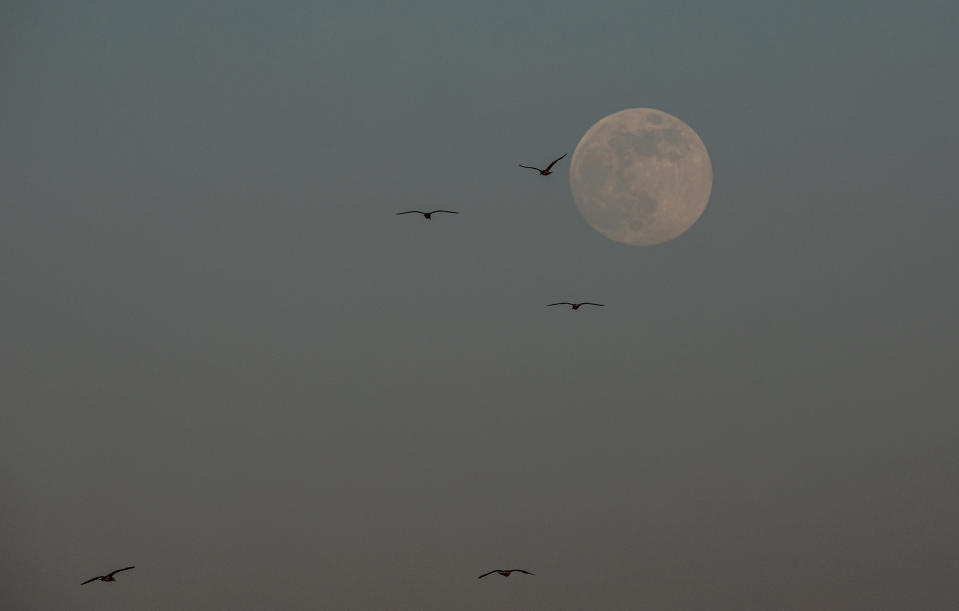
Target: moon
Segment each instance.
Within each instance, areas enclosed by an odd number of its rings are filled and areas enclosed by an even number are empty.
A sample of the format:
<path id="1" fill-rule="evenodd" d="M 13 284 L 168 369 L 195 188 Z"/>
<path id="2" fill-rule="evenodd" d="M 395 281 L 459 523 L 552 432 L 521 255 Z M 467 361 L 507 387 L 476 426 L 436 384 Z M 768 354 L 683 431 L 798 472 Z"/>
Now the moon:
<path id="1" fill-rule="evenodd" d="M 632 108 L 613 113 L 594 124 L 584 135 L 574 150 L 570 165 L 570 187 L 578 210 L 594 229 L 608 238 L 625 244 L 645 246 L 663 243 L 681 235 L 699 219 L 708 202 L 712 185 L 712 169 L 706 147 L 693 129 L 679 119 L 667 113 L 652 108 Z"/>

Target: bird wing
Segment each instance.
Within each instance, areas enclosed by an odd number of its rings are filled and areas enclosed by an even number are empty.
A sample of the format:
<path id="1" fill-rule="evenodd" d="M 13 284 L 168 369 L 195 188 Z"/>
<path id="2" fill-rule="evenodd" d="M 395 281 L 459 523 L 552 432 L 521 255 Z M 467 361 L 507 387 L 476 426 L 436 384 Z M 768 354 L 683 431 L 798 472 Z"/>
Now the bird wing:
<path id="1" fill-rule="evenodd" d="M 484 577 L 497 572 L 496 570 L 492 570 L 477 577 L 479 579 L 483 578 Z"/>
<path id="2" fill-rule="evenodd" d="M 519 167 L 530 169 L 533 169 L 537 171 L 541 172 L 544 171 L 540 169 L 532 166 L 528 166 L 520 164 L 519 163 Z"/>
<path id="3" fill-rule="evenodd" d="M 549 165 L 546 169 L 546 171 L 550 171 L 550 170 L 559 160 L 563 159 L 566 155 L 567 154 L 563 154 L 563 155 L 555 160 L 551 163 Z"/>
<path id="4" fill-rule="evenodd" d="M 120 569 L 116 570 L 108 574 L 110 575 L 108 576 L 112 576 L 117 573 L 122 571 L 129 570 L 135 568 L 134 566 L 130 566 Z"/>
<path id="5" fill-rule="evenodd" d="M 551 306 L 560 305 L 573 305 L 572 303 L 568 302 L 557 302 L 555 303 L 547 304 L 547 307 Z"/>
<path id="6" fill-rule="evenodd" d="M 578 305 L 592 305 L 597 306 L 604 307 L 604 304 L 597 303 L 593 302 L 582 302 L 582 303 Z"/>
<path id="7" fill-rule="evenodd" d="M 517 572 L 518 572 L 530 575 L 534 575 L 534 574 L 528 571 L 521 569 L 513 569 L 510 571 Z"/>
<path id="8" fill-rule="evenodd" d="M 87 581 L 81 583 L 81 585 L 84 585 L 91 582 L 101 579 L 104 576 L 99 576 L 92 578 L 87 580 Z"/>
<path id="9" fill-rule="evenodd" d="M 401 215 L 413 213 L 425 214 L 421 211 L 415 210 L 409 210 L 411 211 L 407 211 L 396 213 L 396 215 Z"/>
<path id="10" fill-rule="evenodd" d="M 447 210 L 439 209 L 431 212 L 430 214 L 432 214 L 440 212 L 454 214 L 458 214 L 458 212 L 457 211 L 453 211 Z"/>

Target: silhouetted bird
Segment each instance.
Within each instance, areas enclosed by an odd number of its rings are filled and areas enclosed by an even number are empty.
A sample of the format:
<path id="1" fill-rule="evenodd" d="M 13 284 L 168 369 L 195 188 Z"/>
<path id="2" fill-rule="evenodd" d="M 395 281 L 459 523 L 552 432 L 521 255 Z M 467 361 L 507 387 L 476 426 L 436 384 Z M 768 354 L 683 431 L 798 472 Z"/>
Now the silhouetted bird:
<path id="1" fill-rule="evenodd" d="M 520 569 L 512 569 L 510 570 L 494 570 L 479 576 L 478 575 L 478 580 L 493 573 L 497 573 L 505 577 L 509 577 L 512 572 L 517 572 L 526 574 L 531 575 L 535 575 L 528 571 Z"/>
<path id="2" fill-rule="evenodd" d="M 519 164 L 519 167 L 530 169 L 534 169 L 544 176 L 552 174 L 551 168 L 560 160 L 566 156 L 566 153 L 549 164 L 545 170 L 530 166 Z"/>
<path id="3" fill-rule="evenodd" d="M 592 305 L 597 306 L 604 307 L 604 304 L 602 304 L 591 302 L 572 303 L 570 302 L 557 302 L 555 303 L 547 304 L 547 307 L 551 306 L 560 305 L 570 305 L 572 310 L 577 310 L 583 305 Z"/>
<path id="4" fill-rule="evenodd" d="M 455 211 L 443 210 L 434 210 L 430 212 L 426 212 L 415 210 L 411 210 L 409 211 L 401 212 L 395 214 L 400 215 L 415 213 L 422 214 L 426 220 L 430 220 L 432 215 L 436 213 L 442 213 L 459 214 Z"/>
<path id="5" fill-rule="evenodd" d="M 116 570 L 106 575 L 102 576 L 98 576 L 90 579 L 86 581 L 81 584 L 82 585 L 98 580 L 106 582 L 114 582 L 117 580 L 112 576 L 119 572 L 135 568 L 134 566 L 130 566 L 125 568 Z"/>

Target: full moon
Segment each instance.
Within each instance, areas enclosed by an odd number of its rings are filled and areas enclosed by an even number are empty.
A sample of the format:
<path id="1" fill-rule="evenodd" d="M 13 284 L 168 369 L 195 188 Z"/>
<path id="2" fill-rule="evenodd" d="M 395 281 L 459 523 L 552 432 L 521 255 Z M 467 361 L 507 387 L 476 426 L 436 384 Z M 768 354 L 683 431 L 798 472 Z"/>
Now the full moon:
<path id="1" fill-rule="evenodd" d="M 654 245 L 674 239 L 694 224 L 705 210 L 711 191 L 713 171 L 705 145 L 691 127 L 670 114 L 650 108 L 635 108 L 619 111 L 600 120 L 587 131 L 575 148 L 570 164 L 570 186 L 578 210 L 594 229 L 612 240 L 631 245 Z"/>

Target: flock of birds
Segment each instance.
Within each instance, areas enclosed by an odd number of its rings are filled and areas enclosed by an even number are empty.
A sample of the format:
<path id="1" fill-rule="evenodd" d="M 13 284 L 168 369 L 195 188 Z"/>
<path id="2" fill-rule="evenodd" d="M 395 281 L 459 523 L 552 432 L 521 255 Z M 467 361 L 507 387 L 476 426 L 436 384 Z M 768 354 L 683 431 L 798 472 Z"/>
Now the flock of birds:
<path id="1" fill-rule="evenodd" d="M 120 572 L 135 569 L 134 565 L 115 570 L 107 574 L 91 578 L 81 583 L 82 586 L 95 581 L 110 582 L 116 582 L 114 575 Z M 457 211 L 438 209 L 430 211 L 410 210 L 396 213 L 397 215 L 420 214 L 427 220 L 431 219 L 433 215 L 439 213 L 458 214 Z M 528 575 L 535 575 L 531 572 L 523 569 L 495 569 L 476 577 L 480 579 L 493 574 L 498 574 L 504 577 L 508 577 L 513 573 L 522 573 Z M 597 306 L 601 307 L 605 305 L 593 302 L 573 302 L 564 301 L 547 304 L 547 307 L 561 305 L 569 305 L 572 310 L 576 310 L 585 305 Z M 519 167 L 536 170 L 540 175 L 545 176 L 552 174 L 552 167 L 567 155 L 563 155 L 553 161 L 544 169 L 519 164 Z"/>
<path id="2" fill-rule="evenodd" d="M 135 568 L 134 566 L 131 566 L 115 570 L 105 575 L 93 577 L 81 583 L 82 586 L 95 581 L 111 582 L 115 582 L 116 580 L 113 576 L 117 573 Z M 495 573 L 508 578 L 513 572 L 523 573 L 529 575 L 534 575 L 534 573 L 521 569 L 496 569 L 483 574 L 476 578 L 480 579 Z"/>
<path id="3" fill-rule="evenodd" d="M 426 220 L 430 220 L 434 214 L 440 213 L 457 214 L 460 212 L 451 210 L 439 209 L 430 211 L 410 210 L 396 213 L 396 215 L 417 214 L 421 214 Z M 564 154 L 551 162 L 545 169 L 519 164 L 519 167 L 536 170 L 540 175 L 545 176 L 552 174 L 552 168 L 556 163 L 564 158 L 568 154 Z M 581 306 L 586 305 L 599 306 L 603 308 L 604 304 L 592 302 L 583 302 L 575 303 L 563 301 L 547 304 L 547 307 L 559 305 L 569 305 L 572 310 L 578 310 Z"/>

